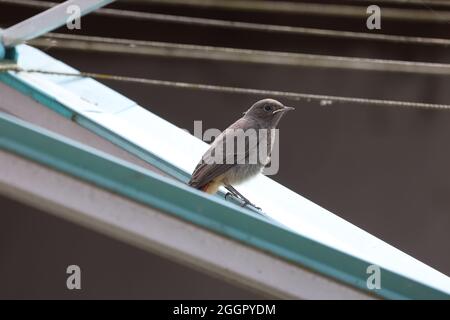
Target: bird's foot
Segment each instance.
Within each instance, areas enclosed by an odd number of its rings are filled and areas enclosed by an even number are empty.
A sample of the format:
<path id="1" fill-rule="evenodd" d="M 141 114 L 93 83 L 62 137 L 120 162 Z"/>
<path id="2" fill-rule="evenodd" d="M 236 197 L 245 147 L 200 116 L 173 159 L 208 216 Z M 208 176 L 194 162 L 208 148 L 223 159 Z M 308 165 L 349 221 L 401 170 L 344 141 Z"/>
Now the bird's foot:
<path id="1" fill-rule="evenodd" d="M 257 210 L 261 211 L 263 210 L 259 207 L 258 207 L 249 201 L 248 200 L 244 200 L 244 201 L 241 205 L 241 207 L 244 207 L 249 206 L 255 208 Z"/>
<path id="2" fill-rule="evenodd" d="M 226 200 L 228 196 L 232 196 L 238 200 L 238 201 L 242 201 L 241 206 L 242 207 L 250 206 L 256 209 L 257 210 L 261 211 L 263 210 L 252 203 L 245 197 L 241 194 L 235 189 L 230 185 L 225 185 L 226 189 L 230 191 L 225 194 L 225 198 Z"/>
<path id="3" fill-rule="evenodd" d="M 227 192 L 224 197 L 225 200 L 228 200 L 228 196 L 229 197 L 233 199 L 233 197 L 236 201 L 241 202 L 243 203 L 242 207 L 243 206 L 246 204 L 244 199 L 243 199 L 239 196 L 231 192 Z"/>

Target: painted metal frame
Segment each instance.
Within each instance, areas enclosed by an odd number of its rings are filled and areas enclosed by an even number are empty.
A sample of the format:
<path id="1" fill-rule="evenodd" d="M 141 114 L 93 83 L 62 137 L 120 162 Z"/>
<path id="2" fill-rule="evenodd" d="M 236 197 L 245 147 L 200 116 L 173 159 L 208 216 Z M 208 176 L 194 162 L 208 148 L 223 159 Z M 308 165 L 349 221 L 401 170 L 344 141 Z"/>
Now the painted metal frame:
<path id="1" fill-rule="evenodd" d="M 68 0 L 30 18 L 23 21 L 0 32 L 0 47 L 12 48 L 13 47 L 51 31 L 67 23 L 69 16 L 68 10 L 71 6 L 75 6 L 79 9 L 80 17 L 89 13 L 116 0 Z M 3 49 L 0 53 L 4 53 Z M 0 58 L 4 57 L 0 54 Z"/>
<path id="2" fill-rule="evenodd" d="M 152 207 L 146 206 L 114 193 L 14 154 L 0 150 L 0 164 L 4 172 L 0 176 L 0 194 L 26 205 L 101 233 L 133 246 L 169 259 L 189 268 L 194 268 L 203 273 L 209 274 L 220 279 L 257 292 L 268 298 L 299 299 L 371 299 L 375 297 L 352 287 L 343 285 L 339 282 L 298 266 L 273 255 L 190 223 Z M 45 180 L 45 188 L 41 185 Z M 21 275 L 10 275 L 16 277 Z"/>
<path id="3" fill-rule="evenodd" d="M 233 229 L 234 223 L 247 225 L 249 216 L 262 222 L 268 229 L 263 232 L 272 232 L 272 227 L 279 227 L 279 238 L 297 236 L 308 240 L 307 244 L 301 243 L 297 250 L 310 250 L 318 253 L 305 258 L 305 253 L 299 253 L 304 259 L 298 262 L 313 270 L 363 290 L 367 289 L 365 282 L 368 276 L 366 269 L 369 264 L 379 264 L 383 274 L 383 288 L 374 293 L 387 298 L 450 298 L 450 282 L 449 278 L 323 209 L 266 177 L 261 176 L 254 181 L 241 187 L 246 194 L 264 208 L 269 207 L 270 218 L 263 218 L 227 202 L 219 197 L 202 196 L 195 199 L 182 193 L 195 191 L 184 186 L 167 195 L 166 201 L 178 201 L 178 197 L 192 202 L 184 208 L 180 205 L 173 208 L 179 214 L 200 224 L 207 215 L 214 215 L 218 207 L 206 205 L 211 201 L 224 206 L 237 212 L 231 225 L 228 219 L 210 222 L 214 232 Z M 0 74 L 0 80 L 24 94 L 134 154 L 182 181 L 186 181 L 195 163 L 207 145 L 166 121 L 145 110 L 134 102 L 91 79 L 71 77 L 8 73 Z M 28 46 L 18 46 L 19 65 L 26 68 L 42 68 L 72 72 L 76 70 Z M 262 249 L 287 258 L 291 256 L 281 244 L 271 244 L 271 237 Z M 226 235 L 246 239 L 256 239 L 253 232 L 253 224 L 249 224 L 252 228 L 238 235 Z M 174 145 L 183 152 L 182 158 L 173 152 Z M 291 215 L 288 220 L 281 218 L 287 214 Z M 98 174 L 90 171 L 94 178 Z M 143 128 L 136 132 L 135 127 Z M 329 252 L 335 252 L 339 258 Z M 253 245 L 259 245 L 259 240 Z"/>
<path id="4" fill-rule="evenodd" d="M 5 114 L 0 114 L 0 149 L 16 154 L 135 201 L 163 211 L 194 224 L 274 255 L 293 263 L 337 280 L 361 290 L 387 298 L 400 299 L 449 299 L 450 295 L 386 270 L 382 270 L 383 287 L 378 291 L 369 291 L 366 286 L 367 270 L 369 263 L 333 249 L 266 221 L 244 209 L 218 198 L 212 198 L 179 182 L 163 177 L 134 165 L 37 127 Z"/>

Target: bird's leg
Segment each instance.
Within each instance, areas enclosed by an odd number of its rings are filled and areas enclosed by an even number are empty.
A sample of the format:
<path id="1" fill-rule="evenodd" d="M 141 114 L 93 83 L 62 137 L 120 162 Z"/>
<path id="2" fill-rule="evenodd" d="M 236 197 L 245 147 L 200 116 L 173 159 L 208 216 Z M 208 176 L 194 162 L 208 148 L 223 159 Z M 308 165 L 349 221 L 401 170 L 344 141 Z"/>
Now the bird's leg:
<path id="1" fill-rule="evenodd" d="M 234 191 L 235 189 L 228 185 L 225 185 L 225 188 L 229 191 L 225 194 L 225 198 L 226 200 L 229 196 L 233 196 L 233 197 L 238 199 L 242 201 L 244 200 Z"/>
<path id="2" fill-rule="evenodd" d="M 239 192 L 233 187 L 230 185 L 225 185 L 225 187 L 229 192 L 231 194 L 237 198 L 241 199 L 243 202 L 242 207 L 249 205 L 257 209 L 258 210 L 262 210 L 251 202 L 246 198 Z"/>

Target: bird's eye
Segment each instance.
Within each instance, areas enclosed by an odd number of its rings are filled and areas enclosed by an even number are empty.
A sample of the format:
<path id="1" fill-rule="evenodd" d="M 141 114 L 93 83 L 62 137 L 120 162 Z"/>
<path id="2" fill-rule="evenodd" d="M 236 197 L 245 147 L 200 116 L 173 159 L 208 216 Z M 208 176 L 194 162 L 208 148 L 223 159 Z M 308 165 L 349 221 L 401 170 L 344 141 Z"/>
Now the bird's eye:
<path id="1" fill-rule="evenodd" d="M 265 111 L 272 111 L 273 109 L 271 105 L 266 105 L 264 108 Z"/>

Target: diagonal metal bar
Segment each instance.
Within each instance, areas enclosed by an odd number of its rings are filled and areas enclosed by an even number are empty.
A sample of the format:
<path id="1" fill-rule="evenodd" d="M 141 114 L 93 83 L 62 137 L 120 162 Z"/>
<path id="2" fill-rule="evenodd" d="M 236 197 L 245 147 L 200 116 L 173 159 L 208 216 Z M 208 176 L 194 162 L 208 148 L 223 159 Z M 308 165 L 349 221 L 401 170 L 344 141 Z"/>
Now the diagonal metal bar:
<path id="1" fill-rule="evenodd" d="M 0 42 L 6 47 L 13 47 L 24 42 L 38 37 L 67 23 L 67 21 L 70 15 L 67 11 L 69 7 L 74 5 L 79 7 L 81 16 L 85 15 L 116 0 L 69 0 L 21 22 L 4 30 L 0 35 Z"/>

